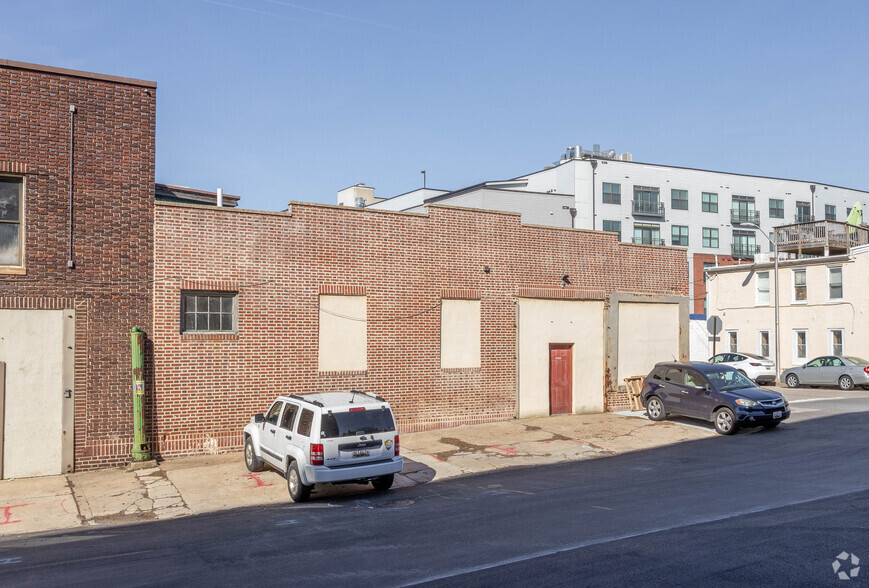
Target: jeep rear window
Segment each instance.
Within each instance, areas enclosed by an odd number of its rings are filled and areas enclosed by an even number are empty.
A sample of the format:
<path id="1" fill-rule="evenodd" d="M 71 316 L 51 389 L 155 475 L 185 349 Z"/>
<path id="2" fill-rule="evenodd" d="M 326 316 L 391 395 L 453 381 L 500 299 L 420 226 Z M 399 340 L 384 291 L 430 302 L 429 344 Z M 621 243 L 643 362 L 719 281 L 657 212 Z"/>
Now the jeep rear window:
<path id="1" fill-rule="evenodd" d="M 321 437 L 326 438 L 342 437 L 393 431 L 395 427 L 391 409 L 374 409 L 370 410 L 347 412 L 338 412 L 322 415 L 321 426 Z"/>
<path id="2" fill-rule="evenodd" d="M 314 415 L 312 411 L 308 409 L 303 409 L 297 427 L 297 434 L 308 437 L 311 435 L 311 428 Z"/>

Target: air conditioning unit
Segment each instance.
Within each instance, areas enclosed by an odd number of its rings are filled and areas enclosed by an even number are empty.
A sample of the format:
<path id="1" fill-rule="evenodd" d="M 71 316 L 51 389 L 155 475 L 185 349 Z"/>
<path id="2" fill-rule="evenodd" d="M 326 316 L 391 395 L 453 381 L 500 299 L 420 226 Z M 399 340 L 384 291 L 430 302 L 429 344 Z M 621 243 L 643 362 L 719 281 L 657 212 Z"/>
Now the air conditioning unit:
<path id="1" fill-rule="evenodd" d="M 757 253 L 754 258 L 755 263 L 767 263 L 771 261 L 771 257 L 770 253 Z"/>

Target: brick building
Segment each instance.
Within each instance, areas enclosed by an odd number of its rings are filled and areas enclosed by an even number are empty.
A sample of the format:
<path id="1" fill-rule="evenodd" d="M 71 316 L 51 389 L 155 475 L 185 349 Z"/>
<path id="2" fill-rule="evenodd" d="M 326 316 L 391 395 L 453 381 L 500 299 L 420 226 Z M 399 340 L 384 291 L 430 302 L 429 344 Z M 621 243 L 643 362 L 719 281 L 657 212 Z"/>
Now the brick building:
<path id="1" fill-rule="evenodd" d="M 559 412 L 586 412 L 625 407 L 625 397 L 615 389 L 624 376 L 645 373 L 653 362 L 687 354 L 687 260 L 683 250 L 620 243 L 608 233 L 523 225 L 518 214 L 435 206 L 420 214 L 293 203 L 286 214 L 157 203 L 155 211 L 155 310 L 153 336 L 156 368 L 156 393 L 151 433 L 155 449 L 165 456 L 241 448 L 241 427 L 279 393 L 358 389 L 385 395 L 391 401 L 403 432 Z M 566 363 L 567 396 L 553 398 L 550 371 Z"/>
<path id="2" fill-rule="evenodd" d="M 0 431 L 2 478 L 52 474 L 124 461 L 129 453 L 131 436 L 130 329 L 137 324 L 148 329 L 151 323 L 155 117 L 155 83 L 0 60 L 0 362 L 5 363 L 5 394 Z"/>

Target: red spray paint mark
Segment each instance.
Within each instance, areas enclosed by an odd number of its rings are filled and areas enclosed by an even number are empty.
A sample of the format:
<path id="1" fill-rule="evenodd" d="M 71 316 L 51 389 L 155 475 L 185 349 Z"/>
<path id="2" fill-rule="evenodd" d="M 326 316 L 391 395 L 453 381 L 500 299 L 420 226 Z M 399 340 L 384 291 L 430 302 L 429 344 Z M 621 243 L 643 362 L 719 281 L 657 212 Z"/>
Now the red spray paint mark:
<path id="1" fill-rule="evenodd" d="M 518 454 L 520 450 L 518 450 L 513 447 L 509 446 L 493 446 L 486 449 L 488 449 L 502 452 L 506 455 L 511 455 Z"/>
<path id="2" fill-rule="evenodd" d="M 65 504 L 69 499 L 65 498 L 64 499 L 57 501 L 60 505 L 61 509 L 67 514 L 78 514 L 76 513 L 71 512 L 66 508 Z"/>
<path id="3" fill-rule="evenodd" d="M 274 485 L 270 483 L 267 484 L 262 481 L 259 476 L 263 474 L 247 474 L 240 477 L 251 478 L 256 484 L 252 486 L 245 486 L 248 488 L 255 488 L 269 486 Z"/>
<path id="4" fill-rule="evenodd" d="M 29 504 L 20 504 L 17 505 L 2 507 L 3 511 L 3 519 L 5 520 L 0 521 L 0 525 L 7 524 L 23 522 L 20 520 L 11 520 L 11 509 L 31 505 Z"/>

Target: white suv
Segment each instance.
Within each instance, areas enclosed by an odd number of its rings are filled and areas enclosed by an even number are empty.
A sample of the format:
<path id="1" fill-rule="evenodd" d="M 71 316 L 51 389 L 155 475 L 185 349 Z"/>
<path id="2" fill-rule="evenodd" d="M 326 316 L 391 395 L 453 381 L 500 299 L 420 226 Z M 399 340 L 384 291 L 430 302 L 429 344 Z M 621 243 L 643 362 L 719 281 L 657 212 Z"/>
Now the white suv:
<path id="1" fill-rule="evenodd" d="M 247 468 L 253 472 L 262 470 L 266 464 L 284 473 L 291 498 L 296 502 L 308 500 L 314 483 L 372 483 L 376 491 L 391 488 L 395 474 L 401 471 L 403 463 L 399 453 L 399 438 L 389 404 L 382 397 L 355 391 L 286 396 L 277 397 L 265 415 L 261 413 L 254 416 L 244 429 L 244 457 Z"/>

